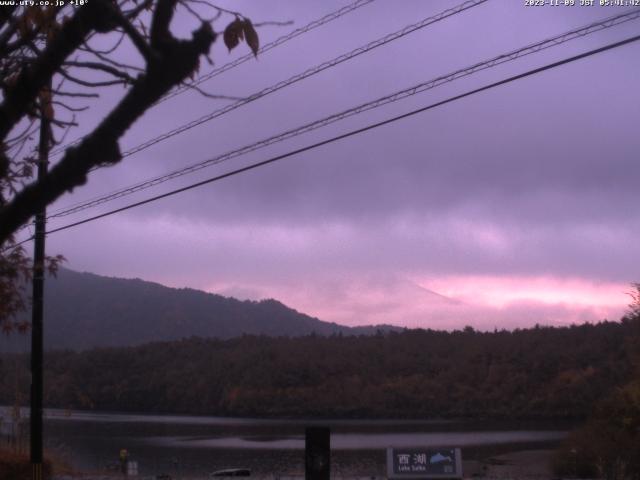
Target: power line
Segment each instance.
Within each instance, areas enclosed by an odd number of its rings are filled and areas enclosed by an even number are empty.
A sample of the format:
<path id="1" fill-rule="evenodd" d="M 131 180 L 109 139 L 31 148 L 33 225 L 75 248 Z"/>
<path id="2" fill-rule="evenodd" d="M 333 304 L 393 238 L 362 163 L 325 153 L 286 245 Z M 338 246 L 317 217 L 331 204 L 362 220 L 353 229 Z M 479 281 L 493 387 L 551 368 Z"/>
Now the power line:
<path id="1" fill-rule="evenodd" d="M 282 36 L 271 42 L 266 44 L 258 50 L 258 54 L 262 54 L 279 46 L 295 38 L 316 28 L 328 23 L 371 3 L 376 0 L 356 0 L 356 1 L 294 30 L 287 34 Z M 254 58 L 254 53 L 249 53 L 225 64 L 200 77 L 190 85 L 186 85 L 178 88 L 168 93 L 155 103 L 156 105 L 187 91 L 191 88 L 205 82 Z M 57 155 L 68 148 L 81 142 L 85 137 L 83 136 L 69 143 L 54 149 L 50 155 Z"/>
<path id="2" fill-rule="evenodd" d="M 168 197 L 208 184 L 276 162 L 292 156 L 324 146 L 368 131 L 427 111 L 435 108 L 530 76 L 610 50 L 635 42 L 640 40 L 640 35 L 638 35 L 555 62 L 525 72 L 466 92 L 409 112 L 357 129 L 348 132 L 262 161 L 177 189 L 97 215 L 48 231 L 47 235 L 65 230 L 118 213 Z"/>
<path id="3" fill-rule="evenodd" d="M 265 45 L 259 49 L 258 53 L 262 54 L 285 43 L 290 40 L 353 11 L 358 9 L 374 1 L 375 0 L 357 0 L 357 1 L 325 16 L 293 31 L 286 35 L 280 37 L 272 42 Z M 237 66 L 255 58 L 253 53 L 249 53 L 220 67 L 213 70 L 209 73 L 200 77 L 189 86 L 183 86 L 171 92 L 161 99 L 158 103 L 162 102 L 189 90 L 191 86 L 197 86 Z"/>
<path id="4" fill-rule="evenodd" d="M 263 89 L 245 98 L 213 111 L 206 115 L 168 131 L 122 153 L 123 158 L 134 154 L 160 142 L 221 116 L 254 101 L 337 65 L 416 31 L 486 2 L 487 0 L 468 0 L 463 3 L 417 22 L 406 26 L 395 32 L 388 34 L 369 43 L 302 72 Z M 94 171 L 101 167 L 93 167 L 90 172 Z"/>
<path id="5" fill-rule="evenodd" d="M 185 132 L 193 128 L 223 115 L 243 106 L 294 84 L 373 50 L 421 29 L 484 3 L 489 0 L 467 0 L 461 4 L 407 26 L 395 32 L 391 33 L 323 63 L 317 65 L 261 90 L 247 97 L 221 108 L 215 110 L 207 114 L 146 141 L 122 153 L 123 158 L 132 155 L 174 136 Z"/>
<path id="6" fill-rule="evenodd" d="M 283 89 L 361 55 L 416 31 L 472 8 L 488 1 L 489 0 L 468 0 L 459 5 L 410 25 L 408 25 L 397 31 L 375 40 L 339 56 L 315 66 L 252 94 L 247 97 L 236 101 L 182 125 L 150 139 L 122 153 L 122 158 L 135 154 L 154 145 L 228 113 L 252 102 Z M 100 167 L 94 167 L 89 171 L 94 171 Z"/>
<path id="7" fill-rule="evenodd" d="M 478 72 L 561 44 L 577 38 L 636 19 L 640 17 L 640 10 L 635 10 L 601 20 L 492 58 L 435 78 L 411 87 L 360 105 L 270 137 L 163 175 L 116 191 L 106 195 L 68 207 L 51 215 L 49 218 L 56 218 L 66 216 L 146 189 L 179 177 L 199 170 L 249 153 L 323 127 L 344 119 L 400 100 Z"/>

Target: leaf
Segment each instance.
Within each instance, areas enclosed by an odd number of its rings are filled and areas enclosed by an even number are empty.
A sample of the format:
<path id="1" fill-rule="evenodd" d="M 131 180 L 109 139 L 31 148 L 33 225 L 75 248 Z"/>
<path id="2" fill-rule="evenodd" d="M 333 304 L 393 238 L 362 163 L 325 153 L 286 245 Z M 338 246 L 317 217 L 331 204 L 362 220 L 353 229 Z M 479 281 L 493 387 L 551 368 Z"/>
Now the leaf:
<path id="1" fill-rule="evenodd" d="M 243 38 L 244 34 L 243 30 L 244 22 L 238 18 L 237 18 L 228 25 L 225 29 L 223 36 L 225 45 L 226 45 L 229 51 L 236 47 Z"/>
<path id="2" fill-rule="evenodd" d="M 259 38 L 257 33 L 250 20 L 246 18 L 243 23 L 243 30 L 247 45 L 251 48 L 253 54 L 257 59 L 257 53 L 260 47 L 259 42 Z"/>

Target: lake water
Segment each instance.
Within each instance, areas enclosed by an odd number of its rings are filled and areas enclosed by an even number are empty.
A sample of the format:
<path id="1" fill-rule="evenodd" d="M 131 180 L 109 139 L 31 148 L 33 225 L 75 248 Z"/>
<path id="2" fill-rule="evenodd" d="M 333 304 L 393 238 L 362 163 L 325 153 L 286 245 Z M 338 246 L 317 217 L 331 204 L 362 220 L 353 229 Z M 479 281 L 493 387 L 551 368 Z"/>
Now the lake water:
<path id="1" fill-rule="evenodd" d="M 460 446 L 466 459 L 485 456 L 489 453 L 553 446 L 566 435 L 569 425 L 543 424 L 414 420 L 269 420 L 262 419 L 97 413 L 55 410 L 45 410 L 45 444 L 76 467 L 84 470 L 99 471 L 116 467 L 120 449 L 128 449 L 131 459 L 138 462 L 140 473 L 146 475 L 168 473 L 178 477 L 200 475 L 224 468 L 241 467 L 251 468 L 256 475 L 302 475 L 304 471 L 304 429 L 308 426 L 327 426 L 331 428 L 331 454 L 332 476 L 384 476 L 386 448 L 392 446 Z"/>

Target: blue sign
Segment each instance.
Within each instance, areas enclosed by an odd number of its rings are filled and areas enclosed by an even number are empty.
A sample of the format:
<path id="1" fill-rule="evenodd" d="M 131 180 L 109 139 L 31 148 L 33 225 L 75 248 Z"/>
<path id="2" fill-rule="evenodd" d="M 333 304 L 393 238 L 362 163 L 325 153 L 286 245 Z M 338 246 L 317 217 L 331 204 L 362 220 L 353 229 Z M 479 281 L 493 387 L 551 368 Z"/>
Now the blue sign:
<path id="1" fill-rule="evenodd" d="M 387 477 L 390 479 L 425 479 L 434 478 L 438 479 L 451 478 L 462 478 L 462 467 L 461 452 L 459 448 L 429 448 L 410 447 L 406 448 L 389 448 L 387 451 Z"/>

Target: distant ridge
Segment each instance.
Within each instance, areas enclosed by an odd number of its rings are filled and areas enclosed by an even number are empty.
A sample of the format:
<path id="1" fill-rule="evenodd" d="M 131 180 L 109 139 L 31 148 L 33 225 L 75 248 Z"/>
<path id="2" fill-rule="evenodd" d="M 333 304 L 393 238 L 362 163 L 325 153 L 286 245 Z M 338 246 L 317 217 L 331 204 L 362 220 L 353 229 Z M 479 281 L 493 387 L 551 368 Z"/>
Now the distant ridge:
<path id="1" fill-rule="evenodd" d="M 314 333 L 320 335 L 342 334 L 347 335 L 373 334 L 378 331 L 401 330 L 401 328 L 386 325 L 359 327 L 348 327 L 320 320 L 292 309 L 276 300 L 245 301 L 187 288 L 172 288 L 139 279 L 115 278 L 61 269 L 56 279 L 47 279 L 45 291 L 45 348 L 82 350 L 97 347 L 133 346 L 153 341 L 167 341 L 196 336 L 226 339 L 246 334 L 276 336 L 300 336 Z M 0 351 L 25 351 L 29 344 L 28 336 L 15 335 L 0 339 Z"/>

